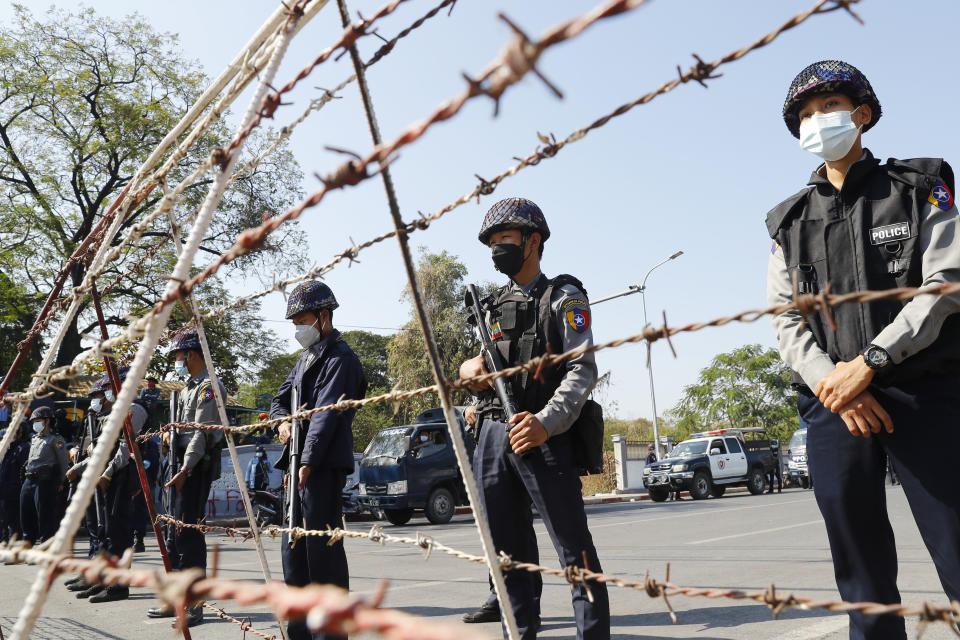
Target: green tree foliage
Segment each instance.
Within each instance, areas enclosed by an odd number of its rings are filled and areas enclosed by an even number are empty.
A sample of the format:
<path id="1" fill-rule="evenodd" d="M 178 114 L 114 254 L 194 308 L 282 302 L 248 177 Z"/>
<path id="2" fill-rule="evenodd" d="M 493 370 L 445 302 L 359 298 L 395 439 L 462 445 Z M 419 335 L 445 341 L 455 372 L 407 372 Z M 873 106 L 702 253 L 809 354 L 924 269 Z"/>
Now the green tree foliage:
<path id="1" fill-rule="evenodd" d="M 343 337 L 360 359 L 368 382 L 367 396 L 374 396 L 389 392 L 393 386 L 390 378 L 388 350 L 392 337 L 359 330 L 343 332 Z M 378 403 L 365 406 L 357 411 L 352 425 L 354 436 L 354 450 L 359 452 L 365 450 L 370 441 L 381 429 L 397 425 L 397 419 L 394 414 L 394 408 L 391 404 Z"/>
<path id="2" fill-rule="evenodd" d="M 5 375 L 18 352 L 18 343 L 24 339 L 31 326 L 36 315 L 44 302 L 41 298 L 16 285 L 13 280 L 0 269 L 0 378 Z M 30 382 L 30 375 L 40 365 L 42 340 L 36 340 L 28 351 L 24 362 L 15 375 L 10 386 L 11 389 L 25 388 Z"/>
<path id="3" fill-rule="evenodd" d="M 447 252 L 431 253 L 421 250 L 417 270 L 418 283 L 421 289 L 427 314 L 433 327 L 444 374 L 451 380 L 459 378 L 459 364 L 479 353 L 479 342 L 467 322 L 463 303 L 467 269 L 455 256 Z M 398 388 L 409 389 L 432 385 L 434 381 L 426 347 L 413 304 L 412 294 L 407 287 L 401 299 L 411 304 L 410 319 L 390 343 L 388 351 L 390 377 Z M 438 405 L 437 396 L 430 394 L 404 403 L 400 410 L 401 422 L 410 422 L 419 412 Z M 470 402 L 469 392 L 458 391 L 453 393 L 454 404 L 464 404 Z M 489 284 L 480 289 L 490 289 Z"/>
<path id="4" fill-rule="evenodd" d="M 709 366 L 700 371 L 697 383 L 685 387 L 683 397 L 671 411 L 676 427 L 677 439 L 699 430 L 727 427 L 764 427 L 769 435 L 785 442 L 798 426 L 794 392 L 790 387 L 790 370 L 775 350 L 753 343 L 715 357 Z"/>
<path id="5" fill-rule="evenodd" d="M 297 351 L 292 353 L 276 355 L 269 359 L 254 377 L 254 382 L 240 385 L 237 400 L 243 407 L 255 407 L 257 398 L 265 393 L 273 397 L 292 370 L 301 351 Z"/>
<path id="6" fill-rule="evenodd" d="M 137 15 L 119 21 L 100 16 L 90 9 L 69 12 L 53 9 L 39 18 L 17 4 L 13 24 L 0 26 L 0 198 L 5 204 L 0 210 L 0 268 L 20 287 L 46 296 L 62 265 L 132 178 L 133 173 L 203 90 L 207 80 L 195 62 L 184 59 L 175 35 L 158 33 Z M 285 147 L 281 151 L 234 183 L 201 246 L 201 256 L 218 256 L 232 243 L 239 231 L 285 209 L 300 196 L 301 172 Z M 158 298 L 175 255 L 167 239 L 169 222 L 162 217 L 141 241 L 110 265 L 101 282 L 108 324 L 124 326 L 133 308 L 145 309 Z M 304 259 L 297 227 L 284 225 L 263 250 L 242 258 L 229 268 L 256 273 L 272 273 L 265 265 L 299 267 Z M 218 121 L 178 164 L 168 180 L 174 184 L 230 136 L 224 123 Z M 81 336 L 97 326 L 88 301 L 72 324 L 57 357 L 57 365 L 70 361 L 81 351 Z M 201 180 L 185 192 L 176 215 L 182 220 L 202 199 L 210 180 Z M 121 230 L 128 228 L 157 206 L 162 193 L 157 189 L 129 213 Z M 105 284 L 141 261 L 147 248 L 159 243 L 166 244 L 153 258 L 142 261 L 137 272 L 108 288 Z M 239 339 L 262 331 L 250 315 L 226 337 Z M 71 271 L 67 286 L 78 286 L 87 271 L 82 263 Z M 249 153 L 258 153 L 267 143 L 266 133 L 251 139 Z M 248 342 L 247 357 L 260 355 Z M 232 342 L 233 352 L 246 343 Z"/>

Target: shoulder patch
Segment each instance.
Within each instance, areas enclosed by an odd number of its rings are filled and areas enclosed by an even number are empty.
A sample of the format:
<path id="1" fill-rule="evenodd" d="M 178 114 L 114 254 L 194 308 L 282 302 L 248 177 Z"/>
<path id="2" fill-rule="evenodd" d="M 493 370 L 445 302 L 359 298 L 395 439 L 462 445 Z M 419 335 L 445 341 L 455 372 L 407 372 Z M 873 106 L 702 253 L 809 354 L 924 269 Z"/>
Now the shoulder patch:
<path id="1" fill-rule="evenodd" d="M 770 251 L 773 256 L 776 252 L 776 250 L 779 246 L 778 242 L 775 239 L 772 243 Z"/>
<path id="2" fill-rule="evenodd" d="M 953 196 L 950 190 L 942 180 L 937 180 L 934 184 L 928 197 L 928 202 L 945 211 L 950 209 L 953 205 Z"/>
<path id="3" fill-rule="evenodd" d="M 207 387 L 203 389 L 202 396 L 202 402 L 208 402 L 214 398 L 214 394 L 211 387 L 207 385 Z"/>
<path id="4" fill-rule="evenodd" d="M 566 320 L 570 327 L 578 333 L 583 333 L 590 325 L 590 311 L 584 307 L 576 306 L 565 312 Z"/>

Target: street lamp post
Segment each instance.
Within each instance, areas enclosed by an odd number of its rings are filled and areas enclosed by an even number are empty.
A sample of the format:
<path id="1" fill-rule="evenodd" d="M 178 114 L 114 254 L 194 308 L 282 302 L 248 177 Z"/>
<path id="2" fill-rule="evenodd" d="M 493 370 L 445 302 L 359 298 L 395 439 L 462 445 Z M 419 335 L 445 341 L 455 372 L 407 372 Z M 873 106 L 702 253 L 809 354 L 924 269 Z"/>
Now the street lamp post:
<path id="1" fill-rule="evenodd" d="M 678 251 L 656 264 L 647 271 L 640 285 L 632 285 L 625 291 L 593 301 L 593 305 L 612 299 L 635 293 L 640 293 L 642 297 L 644 327 L 648 324 L 645 295 L 646 291 L 646 281 L 653 271 L 667 262 L 676 258 L 683 254 L 683 251 Z M 651 344 L 647 341 L 648 357 L 648 371 L 651 402 L 653 413 L 654 445 L 657 458 L 661 459 L 661 451 L 659 435 L 659 424 L 656 407 L 652 363 Z"/>

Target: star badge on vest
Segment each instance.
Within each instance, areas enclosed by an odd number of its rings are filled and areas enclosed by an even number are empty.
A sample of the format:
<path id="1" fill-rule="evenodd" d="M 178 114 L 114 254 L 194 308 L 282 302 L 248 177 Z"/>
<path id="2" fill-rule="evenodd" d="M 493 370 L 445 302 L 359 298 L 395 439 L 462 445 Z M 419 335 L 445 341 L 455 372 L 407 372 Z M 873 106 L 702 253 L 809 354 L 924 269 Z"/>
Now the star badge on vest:
<path id="1" fill-rule="evenodd" d="M 928 202 L 945 211 L 950 209 L 953 205 L 953 195 L 943 181 L 938 180 L 934 185 L 928 197 Z"/>
<path id="2" fill-rule="evenodd" d="M 576 307 L 566 312 L 566 318 L 568 323 L 577 333 L 581 333 L 589 327 L 590 321 L 590 315 L 588 310 Z"/>
<path id="3" fill-rule="evenodd" d="M 502 330 L 499 322 L 495 322 L 490 328 L 491 338 L 494 339 L 500 339 L 503 335 Z"/>
<path id="4" fill-rule="evenodd" d="M 202 401 L 206 402 L 213 399 L 214 395 L 211 387 L 208 387 L 203 390 Z"/>

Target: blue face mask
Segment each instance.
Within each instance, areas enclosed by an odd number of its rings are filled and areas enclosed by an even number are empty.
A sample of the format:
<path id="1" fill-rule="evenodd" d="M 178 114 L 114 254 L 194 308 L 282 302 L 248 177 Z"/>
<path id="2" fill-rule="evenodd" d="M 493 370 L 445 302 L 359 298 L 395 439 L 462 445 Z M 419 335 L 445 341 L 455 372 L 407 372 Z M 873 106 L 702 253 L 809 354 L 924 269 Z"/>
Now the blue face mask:
<path id="1" fill-rule="evenodd" d="M 32 424 L 32 428 L 35 433 L 39 434 L 43 431 L 45 427 L 44 423 L 41 421 L 39 422 L 35 422 Z"/>
<path id="2" fill-rule="evenodd" d="M 176 375 L 180 377 L 186 377 L 189 373 L 186 362 L 185 360 L 177 360 L 174 365 L 175 369 L 174 370 Z"/>

